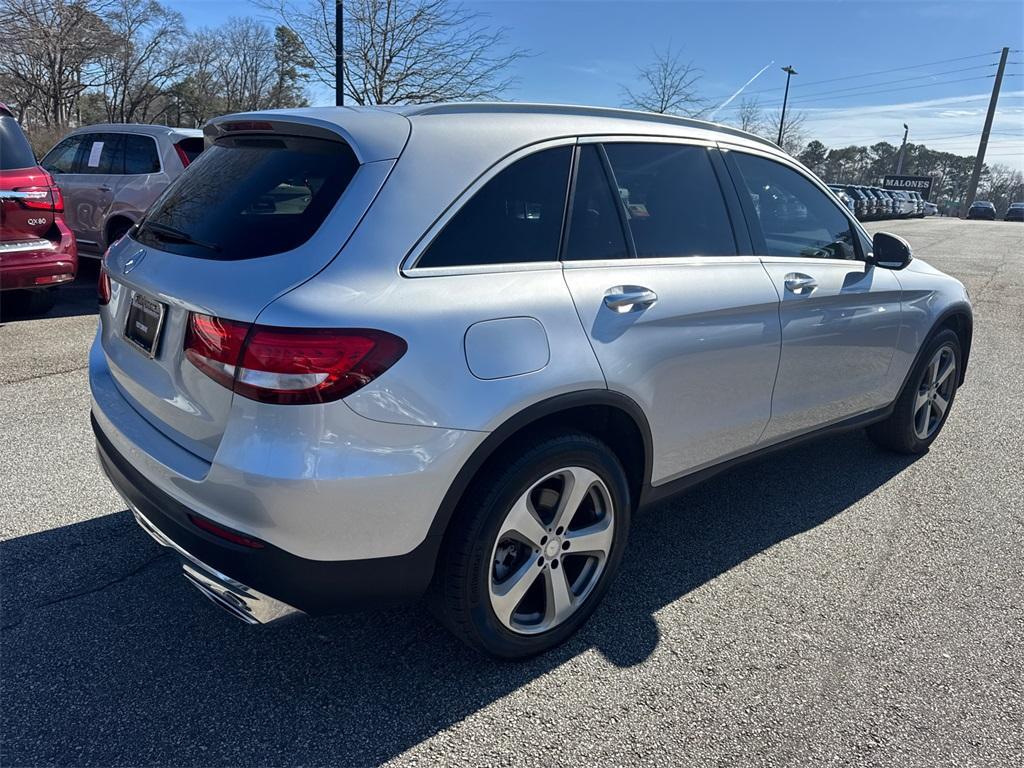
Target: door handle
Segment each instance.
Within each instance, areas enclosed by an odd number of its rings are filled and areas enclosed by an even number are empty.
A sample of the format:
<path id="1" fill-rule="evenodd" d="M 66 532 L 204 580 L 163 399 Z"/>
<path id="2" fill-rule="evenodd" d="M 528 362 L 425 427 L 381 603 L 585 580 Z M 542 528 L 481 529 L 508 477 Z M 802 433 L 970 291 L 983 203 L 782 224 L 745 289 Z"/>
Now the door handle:
<path id="1" fill-rule="evenodd" d="M 653 305 L 657 300 L 657 294 L 650 289 L 640 286 L 618 286 L 608 289 L 604 296 L 604 302 L 606 306 L 616 312 L 621 313 L 629 312 L 636 308 L 643 308 Z"/>
<path id="2" fill-rule="evenodd" d="M 818 286 L 817 282 L 813 277 L 800 273 L 790 273 L 785 276 L 784 281 L 786 290 L 799 295 L 811 294 Z"/>
<path id="3" fill-rule="evenodd" d="M 97 190 L 104 192 L 108 192 L 112 191 L 112 187 L 111 187 L 107 185 L 100 185 Z"/>

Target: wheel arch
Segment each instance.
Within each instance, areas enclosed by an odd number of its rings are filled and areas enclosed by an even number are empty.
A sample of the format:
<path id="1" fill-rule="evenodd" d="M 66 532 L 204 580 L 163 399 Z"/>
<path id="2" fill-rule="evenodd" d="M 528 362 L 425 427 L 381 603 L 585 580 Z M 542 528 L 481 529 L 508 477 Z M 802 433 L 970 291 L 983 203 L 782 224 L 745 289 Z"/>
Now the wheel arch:
<path id="1" fill-rule="evenodd" d="M 476 476 L 505 451 L 533 436 L 562 428 L 574 429 L 591 434 L 606 443 L 622 463 L 628 477 L 632 505 L 635 510 L 650 481 L 653 456 L 652 437 L 647 419 L 639 405 L 628 396 L 607 390 L 585 390 L 552 397 L 529 406 L 512 416 L 491 432 L 465 463 L 449 487 L 437 511 L 428 536 L 440 544 L 465 493 Z"/>
<path id="2" fill-rule="evenodd" d="M 124 213 L 115 213 L 109 217 L 104 226 L 104 234 L 105 246 L 108 247 L 112 244 L 111 233 L 115 230 L 115 225 L 122 224 L 127 224 L 129 229 L 137 223 L 131 216 Z"/>
<path id="3" fill-rule="evenodd" d="M 947 309 L 938 319 L 929 335 L 929 339 L 937 333 L 947 328 L 954 331 L 959 338 L 962 354 L 958 386 L 964 383 L 969 356 L 973 338 L 973 317 L 970 307 L 965 304 L 959 304 Z"/>

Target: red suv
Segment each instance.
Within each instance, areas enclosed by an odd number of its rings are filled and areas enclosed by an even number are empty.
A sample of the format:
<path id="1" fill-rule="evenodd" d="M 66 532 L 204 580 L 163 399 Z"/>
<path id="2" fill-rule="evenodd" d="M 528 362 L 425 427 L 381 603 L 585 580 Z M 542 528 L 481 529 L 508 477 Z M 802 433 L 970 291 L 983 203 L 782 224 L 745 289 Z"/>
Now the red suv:
<path id="1" fill-rule="evenodd" d="M 63 220 L 64 203 L 61 192 L 47 171 L 38 165 L 28 140 L 9 109 L 0 102 L 0 288 L 2 299 L 24 304 L 31 312 L 44 312 L 53 306 L 55 287 L 74 280 L 78 263 L 75 237 Z"/>

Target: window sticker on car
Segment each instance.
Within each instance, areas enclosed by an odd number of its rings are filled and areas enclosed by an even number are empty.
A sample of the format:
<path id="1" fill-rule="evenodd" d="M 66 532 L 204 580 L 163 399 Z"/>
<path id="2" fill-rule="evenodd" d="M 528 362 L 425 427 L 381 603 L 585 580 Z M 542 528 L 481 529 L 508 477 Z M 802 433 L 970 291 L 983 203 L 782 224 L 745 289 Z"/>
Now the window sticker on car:
<path id="1" fill-rule="evenodd" d="M 98 167 L 100 162 L 101 153 L 104 145 L 104 141 L 93 142 L 88 160 L 88 167 Z"/>

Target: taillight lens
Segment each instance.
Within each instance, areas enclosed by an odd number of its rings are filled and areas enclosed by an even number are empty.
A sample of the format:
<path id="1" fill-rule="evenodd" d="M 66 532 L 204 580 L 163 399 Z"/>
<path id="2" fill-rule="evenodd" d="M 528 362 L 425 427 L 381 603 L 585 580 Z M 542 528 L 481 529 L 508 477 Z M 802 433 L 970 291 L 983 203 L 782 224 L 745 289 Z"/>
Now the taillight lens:
<path id="1" fill-rule="evenodd" d="M 46 186 L 33 186 L 31 187 L 24 187 L 15 189 L 16 192 L 22 193 L 23 197 L 20 198 L 21 205 L 25 208 L 36 210 L 43 210 L 50 211 L 54 209 L 54 202 L 51 192 L 52 187 Z"/>
<path id="2" fill-rule="evenodd" d="M 110 279 L 104 264 L 100 267 L 97 285 L 97 291 L 98 301 L 101 306 L 109 304 L 111 297 L 111 286 Z"/>
<path id="3" fill-rule="evenodd" d="M 64 199 L 63 194 L 59 186 L 54 185 L 50 187 L 53 200 L 53 211 L 56 213 L 64 213 Z"/>
<path id="4" fill-rule="evenodd" d="M 186 168 L 189 166 L 190 162 L 189 156 L 180 143 L 178 143 L 173 145 L 176 152 L 184 168 Z"/>
<path id="5" fill-rule="evenodd" d="M 390 333 L 367 329 L 296 329 L 245 324 L 194 313 L 190 317 L 185 343 L 185 353 L 190 362 L 220 384 L 245 397 L 262 402 L 278 404 L 303 404 L 333 401 L 344 397 L 361 388 L 384 372 L 400 359 L 407 349 L 405 341 Z"/>

